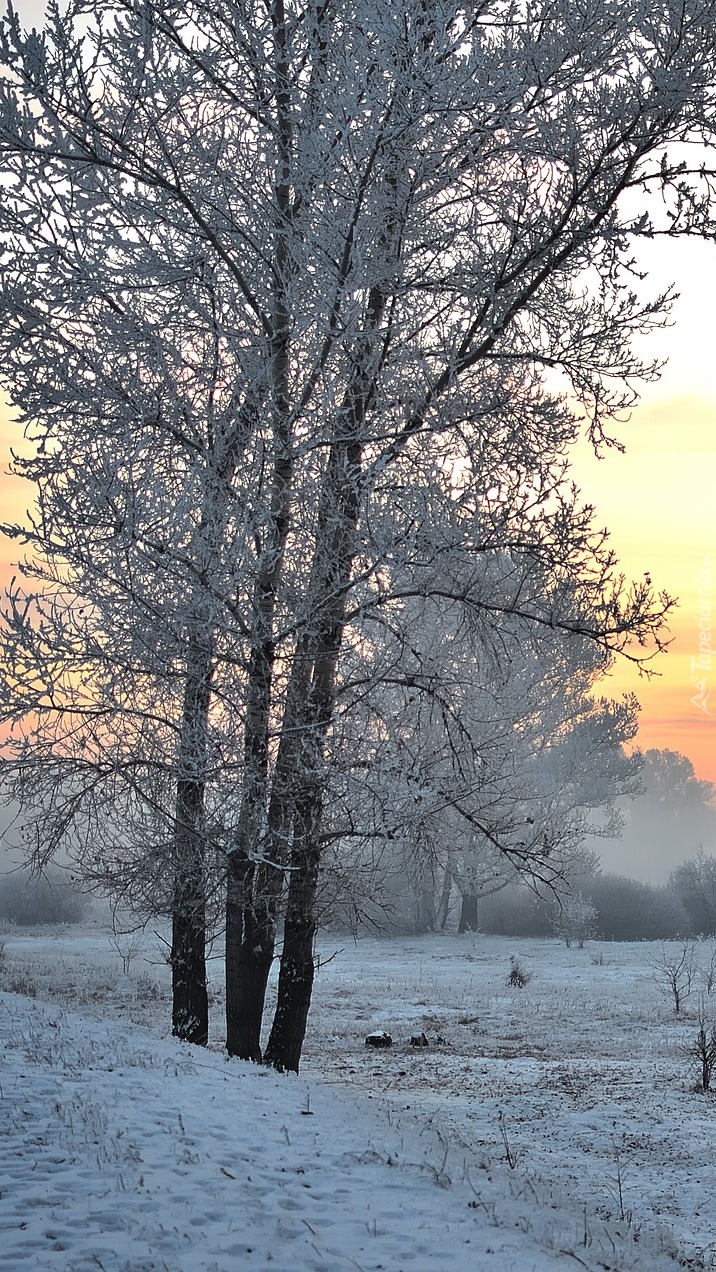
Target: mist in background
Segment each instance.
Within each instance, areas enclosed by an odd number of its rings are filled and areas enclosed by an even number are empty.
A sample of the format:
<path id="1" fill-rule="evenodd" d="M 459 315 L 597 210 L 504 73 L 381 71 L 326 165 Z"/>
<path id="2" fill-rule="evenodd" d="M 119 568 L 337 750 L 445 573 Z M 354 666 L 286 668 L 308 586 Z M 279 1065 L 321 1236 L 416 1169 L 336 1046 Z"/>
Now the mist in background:
<path id="1" fill-rule="evenodd" d="M 653 749 L 646 752 L 641 779 L 641 793 L 634 799 L 619 801 L 624 821 L 623 836 L 619 839 L 595 839 L 589 844 L 599 856 L 604 873 L 614 873 L 656 885 L 665 884 L 674 869 L 701 850 L 708 855 L 716 855 L 716 789 L 711 782 L 698 780 L 690 759 L 676 751 Z"/>

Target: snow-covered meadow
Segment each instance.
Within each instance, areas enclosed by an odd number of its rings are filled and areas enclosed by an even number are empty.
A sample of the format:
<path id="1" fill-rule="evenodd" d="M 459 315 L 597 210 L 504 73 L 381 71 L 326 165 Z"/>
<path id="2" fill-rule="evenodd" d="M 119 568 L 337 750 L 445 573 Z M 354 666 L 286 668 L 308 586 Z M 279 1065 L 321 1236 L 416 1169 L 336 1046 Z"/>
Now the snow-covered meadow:
<path id="1" fill-rule="evenodd" d="M 561 1268 L 716 1268 L 716 1096 L 699 1092 L 683 1046 L 694 1036 L 700 999 L 716 1017 L 716 997 L 697 979 L 681 1019 L 654 977 L 662 945 L 589 943 L 582 951 L 547 940 L 444 936 L 383 940 L 324 937 L 301 1075 L 285 1077 L 226 1059 L 221 1048 L 223 1006 L 218 988 L 213 995 L 213 1042 L 206 1053 L 169 1039 L 169 974 L 155 934 L 113 942 L 105 929 L 6 929 L 0 1010 L 2 1048 L 0 1248 L 9 1268 L 120 1272 L 228 1272 L 232 1269 L 441 1269 L 540 1272 Z M 372 1029 L 389 1030 L 393 1047 L 371 1051 L 363 1040 Z M 511 954 L 531 976 L 522 989 L 507 986 Z M 704 970 L 710 963 L 712 942 L 695 950 Z M 410 1035 L 422 1033 L 430 1046 L 412 1048 Z"/>

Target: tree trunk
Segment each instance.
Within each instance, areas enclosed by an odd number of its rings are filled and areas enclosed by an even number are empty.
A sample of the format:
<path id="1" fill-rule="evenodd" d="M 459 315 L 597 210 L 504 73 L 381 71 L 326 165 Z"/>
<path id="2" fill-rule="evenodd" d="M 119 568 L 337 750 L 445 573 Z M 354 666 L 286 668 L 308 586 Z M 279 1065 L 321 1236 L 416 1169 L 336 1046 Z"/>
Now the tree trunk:
<path id="1" fill-rule="evenodd" d="M 172 1033 L 181 1039 L 206 1046 L 208 1039 L 208 1000 L 205 953 L 206 943 L 206 836 L 205 813 L 207 754 L 215 654 L 216 602 L 206 587 L 192 606 L 187 622 L 189 633 L 186 652 L 186 666 L 175 806 L 174 848 L 174 884 L 172 922 Z M 202 515 L 195 562 L 200 578 L 209 580 L 218 569 L 231 502 L 231 485 L 248 428 L 246 420 L 240 420 L 226 446 L 216 446 L 204 487 Z"/>
<path id="2" fill-rule="evenodd" d="M 284 868 L 289 856 L 289 834 L 293 803 L 286 782 L 290 775 L 291 764 L 289 760 L 295 745 L 292 729 L 283 727 L 269 812 L 267 835 L 262 844 L 262 861 L 252 870 L 251 887 L 244 892 L 241 937 L 232 971 L 232 997 L 230 1014 L 228 1007 L 228 974 L 227 979 L 227 1046 L 232 1054 L 244 1059 L 261 1062 L 260 1037 L 268 980 L 274 955 L 277 917 L 284 880 Z M 289 689 L 287 715 L 293 719 L 296 698 L 300 692 L 295 672 Z"/>
<path id="3" fill-rule="evenodd" d="M 297 825 L 294 836 L 278 990 L 278 1002 L 264 1059 L 266 1063 L 281 1071 L 298 1071 L 311 999 L 314 976 L 315 900 L 320 860 L 320 847 L 317 836 L 321 812 L 321 793 L 315 789 L 306 793 L 297 814 Z"/>
<path id="4" fill-rule="evenodd" d="M 300 741 L 291 746 L 286 790 L 295 810 L 293 843 L 276 1012 L 264 1060 L 279 1070 L 298 1071 L 314 978 L 313 945 L 316 930 L 315 905 L 320 863 L 320 827 L 323 802 L 328 780 L 325 759 L 325 739 L 334 712 L 338 663 L 345 625 L 347 588 L 353 566 L 361 498 L 362 435 L 367 408 L 374 390 L 374 360 L 381 345 L 375 338 L 385 310 L 385 296 L 381 286 L 372 288 L 367 303 L 365 343 L 356 360 L 356 369 L 337 417 L 320 499 L 315 550 L 306 597 L 306 616 L 310 621 L 308 632 L 293 657 L 299 685 L 307 685 L 307 694 L 297 694 L 300 708 L 294 717 L 284 719 L 284 731 Z"/>
<path id="5" fill-rule="evenodd" d="M 292 783 L 294 776 L 296 742 L 293 728 L 305 704 L 305 676 L 303 659 L 298 656 L 289 685 L 284 721 L 277 758 L 265 835 L 261 838 L 258 813 L 263 806 L 267 781 L 267 741 L 262 756 L 248 745 L 250 739 L 247 722 L 247 770 L 253 774 L 254 794 L 252 800 L 243 792 L 239 829 L 244 851 L 260 858 L 259 865 L 247 861 L 241 884 L 227 900 L 226 961 L 227 999 L 227 1048 L 230 1054 L 246 1060 L 261 1062 L 260 1038 L 268 979 L 274 955 L 277 913 L 283 886 L 284 866 L 288 859 L 290 826 L 293 813 Z M 263 706 L 251 716 L 255 722 L 263 719 L 263 737 L 267 738 L 270 697 L 270 674 L 263 681 Z"/>
<path id="6" fill-rule="evenodd" d="M 313 945 L 316 929 L 315 906 L 320 860 L 320 827 L 323 802 L 328 778 L 324 756 L 326 734 L 334 708 L 338 662 L 344 627 L 346 586 L 353 564 L 354 534 L 358 515 L 360 446 L 342 441 L 332 447 L 323 495 L 316 552 L 308 594 L 309 610 L 316 615 L 310 641 L 295 659 L 299 684 L 310 670 L 310 688 L 307 696 L 297 695 L 301 708 L 283 725 L 287 736 L 301 739 L 289 749 L 291 777 L 287 777 L 288 806 L 295 808 L 291 863 L 276 1011 L 264 1060 L 278 1070 L 298 1071 L 314 978 Z"/>
<path id="7" fill-rule="evenodd" d="M 436 922 L 433 887 L 423 879 L 418 886 L 415 893 L 415 934 L 422 934 L 435 931 Z"/>
<path id="8" fill-rule="evenodd" d="M 225 1005 L 227 1034 L 226 1043 L 228 1054 L 245 1059 L 255 1059 L 254 1055 L 246 1054 L 242 1047 L 240 1028 L 242 1006 L 239 996 L 239 973 L 243 932 L 243 918 L 254 867 L 244 854 L 235 851 L 229 855 L 227 863 L 225 951 L 225 985 L 226 1001 Z"/>
<path id="9" fill-rule="evenodd" d="M 243 937 L 237 957 L 233 992 L 231 1037 L 227 1032 L 227 1048 L 230 1054 L 259 1063 L 262 1059 L 260 1039 L 268 980 L 274 956 L 276 928 L 276 912 L 269 899 L 259 894 L 243 911 Z"/>
<path id="10" fill-rule="evenodd" d="M 173 903 L 172 920 L 172 1033 L 183 1041 L 206 1045 L 208 1040 L 208 1002 L 205 959 L 206 929 L 205 833 L 204 814 L 207 732 L 212 679 L 212 635 L 204 633 L 191 641 L 188 648 L 175 806 Z"/>
<path id="11" fill-rule="evenodd" d="M 461 898 L 461 909 L 458 932 L 461 933 L 478 931 L 478 895 L 475 893 L 462 893 Z"/>
<path id="12" fill-rule="evenodd" d="M 177 785 L 171 965 L 172 969 L 172 1034 L 182 1040 L 205 1046 L 208 1041 L 208 1003 L 205 956 L 206 932 L 205 868 L 203 821 L 204 786 L 202 782 L 180 779 Z"/>
<path id="13" fill-rule="evenodd" d="M 244 756 L 244 786 L 235 847 L 241 863 L 226 905 L 226 1003 L 227 1051 L 243 1059 L 261 1061 L 260 1036 L 267 981 L 274 953 L 276 908 L 281 887 L 281 872 L 276 880 L 254 864 L 261 855 L 272 861 L 271 850 L 260 852 L 263 824 L 267 814 L 269 737 L 275 652 L 274 619 L 290 523 L 294 460 L 291 447 L 290 402 L 290 347 L 292 322 L 289 296 L 292 145 L 291 86 L 284 0 L 275 0 L 272 16 L 275 47 L 277 165 L 274 192 L 278 214 L 273 233 L 274 289 L 273 293 L 270 371 L 273 406 L 274 448 L 270 516 L 254 591 L 253 645 L 248 676 Z"/>
<path id="14" fill-rule="evenodd" d="M 449 861 L 445 868 L 442 891 L 437 914 L 437 924 L 440 930 L 444 932 L 447 922 L 450 905 L 450 899 L 452 887 L 452 873 Z"/>
<path id="15" fill-rule="evenodd" d="M 208 1001 L 205 956 L 205 913 L 203 861 L 197 860 L 178 871 L 175 881 L 172 932 L 172 1034 L 182 1040 L 203 1046 L 208 1043 Z"/>

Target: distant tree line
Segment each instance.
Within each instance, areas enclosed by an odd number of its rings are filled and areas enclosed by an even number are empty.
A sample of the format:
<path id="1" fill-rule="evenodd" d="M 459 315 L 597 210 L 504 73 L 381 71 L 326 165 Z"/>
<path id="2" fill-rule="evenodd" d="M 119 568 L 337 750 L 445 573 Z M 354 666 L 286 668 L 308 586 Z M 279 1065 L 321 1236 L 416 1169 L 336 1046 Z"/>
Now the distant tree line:
<path id="1" fill-rule="evenodd" d="M 55 866 L 48 866 L 41 875 L 33 875 L 29 869 L 15 870 L 0 877 L 0 924 L 16 924 L 22 926 L 36 926 L 80 923 L 86 916 L 90 899 L 74 877 L 65 870 Z"/>
<path id="2" fill-rule="evenodd" d="M 673 871 L 665 886 L 650 885 L 621 875 L 593 873 L 573 879 L 570 891 L 557 898 L 538 894 L 518 879 L 476 900 L 477 928 L 485 934 L 541 937 L 559 935 L 578 944 L 583 936 L 609 940 L 657 940 L 716 935 L 716 857 L 701 850 Z M 85 918 L 90 899 L 77 880 L 66 871 L 49 865 L 41 876 L 33 876 L 29 870 L 17 870 L 0 877 L 0 922 L 29 926 L 79 923 Z M 456 929 L 463 911 L 454 898 L 443 924 L 434 904 L 426 905 L 423 893 L 411 907 L 409 894 L 401 890 L 399 871 L 384 881 L 381 912 L 360 905 L 359 893 L 354 892 L 353 925 L 395 932 Z M 324 895 L 326 923 L 345 926 L 349 911 L 337 906 L 328 884 Z"/>
<path id="3" fill-rule="evenodd" d="M 656 886 L 615 874 L 599 874 L 574 882 L 573 894 L 578 895 L 596 911 L 592 928 L 594 937 L 607 940 L 655 940 L 716 934 L 716 857 L 700 852 L 672 872 L 666 885 Z M 555 912 L 559 905 L 552 898 L 539 896 L 523 885 L 512 884 L 501 892 L 486 898 L 480 907 L 480 930 L 486 933 L 516 936 L 546 936 L 554 933 Z"/>
<path id="4" fill-rule="evenodd" d="M 716 932 L 716 860 L 697 843 L 716 844 L 716 787 L 697 778 L 689 758 L 664 749 L 632 755 L 633 770 L 623 769 L 624 751 L 603 745 L 611 734 L 602 726 L 581 732 L 577 749 L 574 729 L 567 735 L 568 749 L 551 746 L 552 797 L 544 780 L 539 810 L 534 800 L 529 808 L 513 789 L 512 810 L 535 822 L 539 811 L 541 832 L 550 858 L 560 857 L 560 883 L 527 878 L 477 832 L 459 834 L 451 820 L 424 810 L 405 823 L 405 834 L 348 853 L 344 844 L 326 854 L 321 897 L 323 923 L 388 932 L 475 931 L 534 936 L 556 934 L 577 942 L 595 935 L 607 939 L 664 939 Z M 694 845 L 690 857 L 674 868 L 666 885 L 650 885 L 605 868 L 589 845 L 615 836 L 624 844 L 624 862 L 649 859 L 656 876 L 665 862 Z M 622 780 L 625 795 L 610 812 L 602 792 Z"/>

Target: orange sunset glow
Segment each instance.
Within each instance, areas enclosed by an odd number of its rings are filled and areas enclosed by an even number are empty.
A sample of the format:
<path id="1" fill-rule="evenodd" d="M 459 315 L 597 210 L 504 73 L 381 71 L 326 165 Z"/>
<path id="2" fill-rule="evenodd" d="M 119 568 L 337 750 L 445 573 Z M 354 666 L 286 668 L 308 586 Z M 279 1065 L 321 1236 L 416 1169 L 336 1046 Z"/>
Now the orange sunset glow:
<path id="1" fill-rule="evenodd" d="M 0 517 L 4 523 L 20 522 L 24 518 L 28 505 L 28 496 L 31 492 L 28 484 L 8 471 L 13 452 L 22 448 L 22 435 L 20 427 L 12 421 L 11 413 L 5 401 L 0 398 Z M 13 565 L 21 555 L 21 551 L 14 542 L 4 535 L 0 535 L 0 584 L 4 586 L 12 572 Z"/>
<path id="2" fill-rule="evenodd" d="M 648 678 L 621 658 L 604 686 L 611 696 L 634 690 L 642 705 L 638 743 L 642 748 L 657 747 L 681 751 L 690 757 L 699 776 L 716 782 L 716 691 L 716 668 L 711 669 L 709 652 L 699 646 L 713 643 L 709 634 L 716 559 L 716 517 L 714 501 L 716 478 L 716 401 L 686 396 L 639 406 L 622 436 L 628 449 L 624 455 L 613 451 L 600 461 L 583 449 L 575 459 L 575 475 L 586 499 L 595 505 L 598 524 L 608 526 L 625 575 L 636 579 L 648 572 L 658 590 L 665 590 L 679 601 L 670 623 L 671 643 L 668 652 L 650 663 L 655 675 Z"/>

